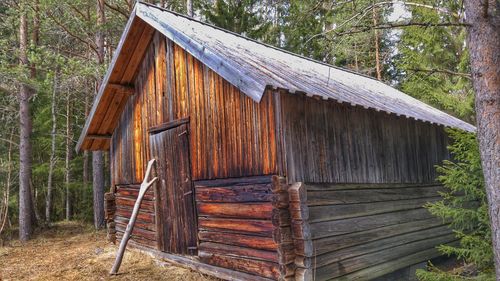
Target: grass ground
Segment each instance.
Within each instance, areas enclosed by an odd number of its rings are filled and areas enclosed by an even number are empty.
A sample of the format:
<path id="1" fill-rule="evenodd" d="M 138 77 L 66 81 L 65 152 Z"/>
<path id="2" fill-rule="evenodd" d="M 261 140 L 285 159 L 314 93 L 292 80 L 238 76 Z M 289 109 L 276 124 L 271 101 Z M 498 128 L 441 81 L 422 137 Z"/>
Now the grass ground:
<path id="1" fill-rule="evenodd" d="M 117 246 L 107 243 L 103 231 L 95 232 L 90 226 L 72 222 L 57 223 L 49 229 L 41 232 L 32 240 L 26 243 L 22 243 L 18 241 L 12 241 L 0 249 L 0 281 L 13 280 L 161 280 L 212 281 L 217 280 L 187 269 L 166 265 L 144 254 L 132 251 L 126 251 L 120 270 L 120 274 L 116 276 L 109 276 L 108 273 L 114 261 Z"/>

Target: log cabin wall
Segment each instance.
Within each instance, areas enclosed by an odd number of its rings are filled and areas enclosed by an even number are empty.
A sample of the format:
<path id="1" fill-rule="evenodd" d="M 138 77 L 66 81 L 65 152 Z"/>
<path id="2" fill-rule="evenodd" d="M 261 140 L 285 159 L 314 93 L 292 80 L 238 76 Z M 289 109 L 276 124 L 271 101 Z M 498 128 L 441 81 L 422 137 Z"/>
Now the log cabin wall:
<path id="1" fill-rule="evenodd" d="M 289 183 L 298 182 L 361 183 L 433 183 L 437 176 L 434 166 L 449 158 L 446 147 L 448 139 L 443 127 L 385 113 L 313 98 L 298 94 L 290 94 L 281 92 L 281 108 L 282 132 L 286 154 L 287 179 Z"/>
<path id="2" fill-rule="evenodd" d="M 199 229 L 199 256 L 203 262 L 248 273 L 267 278 L 278 279 L 280 275 L 279 259 L 278 250 L 280 243 L 272 238 L 275 227 L 272 220 L 274 195 L 270 176 L 261 176 L 218 180 L 198 181 L 194 182 L 196 195 Z"/>
<path id="3" fill-rule="evenodd" d="M 277 174 L 281 172 L 278 148 L 280 144 L 276 136 L 275 123 L 277 112 L 275 108 L 276 96 L 266 92 L 260 103 L 256 103 L 188 53 L 156 31 L 144 56 L 135 80 L 135 95 L 129 99 L 120 118 L 119 124 L 112 137 L 111 156 L 113 170 L 112 175 L 115 184 L 127 184 L 138 183 L 142 181 L 149 156 L 149 143 L 147 129 L 163 123 L 186 117 L 190 118 L 189 131 L 192 179 L 195 180 Z"/>
<path id="4" fill-rule="evenodd" d="M 443 127 L 393 115 L 309 97 L 301 94 L 291 94 L 281 91 L 280 96 L 282 142 L 285 150 L 286 174 L 289 185 L 291 222 L 295 251 L 296 280 L 368 280 L 440 255 L 435 247 L 441 244 L 453 243 L 456 239 L 447 226 L 435 218 L 422 206 L 427 202 L 438 200 L 442 186 L 436 183 L 435 165 L 450 157 L 446 148 L 448 139 Z"/>
<path id="5" fill-rule="evenodd" d="M 295 244 L 297 273 L 297 280 L 370 280 L 402 268 L 429 260 L 442 255 L 435 247 L 442 244 L 453 244 L 457 238 L 443 221 L 431 215 L 422 205 L 440 199 L 439 192 L 443 190 L 442 186 L 429 184 L 311 184 L 295 183 L 289 188 L 290 200 L 290 211 L 292 219 L 292 230 Z"/>
<path id="6" fill-rule="evenodd" d="M 133 232 L 131 238 L 130 243 L 140 245 L 148 248 L 157 249 L 158 242 L 155 209 L 155 197 L 153 189 L 150 189 L 145 195 L 140 207 Z M 116 236 L 120 241 L 126 228 L 139 192 L 140 185 L 118 185 L 116 188 L 115 200 L 116 204 L 116 209 L 114 219 L 116 226 Z"/>

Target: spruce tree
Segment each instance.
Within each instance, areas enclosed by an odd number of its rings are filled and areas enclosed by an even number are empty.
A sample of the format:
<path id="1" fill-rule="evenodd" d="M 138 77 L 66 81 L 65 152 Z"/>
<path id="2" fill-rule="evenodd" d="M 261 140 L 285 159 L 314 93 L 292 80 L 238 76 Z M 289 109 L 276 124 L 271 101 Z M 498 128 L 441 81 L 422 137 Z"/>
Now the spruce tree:
<path id="1" fill-rule="evenodd" d="M 458 280 L 494 280 L 492 247 L 491 242 L 491 234 L 486 194 L 479 153 L 478 143 L 475 134 L 449 129 L 448 133 L 453 141 L 449 148 L 454 161 L 446 161 L 436 169 L 440 172 L 439 180 L 447 190 L 442 193 L 443 200 L 425 205 L 431 213 L 449 223 L 459 241 L 457 246 L 443 245 L 438 247 L 441 252 L 449 256 L 454 256 L 459 260 L 464 261 L 466 266 L 461 267 L 454 272 L 445 272 L 433 267 L 428 271 L 421 270 L 416 273 L 421 281 Z"/>

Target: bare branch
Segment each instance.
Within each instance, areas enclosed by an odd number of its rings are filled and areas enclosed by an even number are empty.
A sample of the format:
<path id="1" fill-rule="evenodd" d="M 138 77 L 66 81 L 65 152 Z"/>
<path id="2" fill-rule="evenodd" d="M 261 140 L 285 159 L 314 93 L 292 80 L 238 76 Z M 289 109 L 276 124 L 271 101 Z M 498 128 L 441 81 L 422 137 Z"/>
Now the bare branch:
<path id="1" fill-rule="evenodd" d="M 127 19 L 129 18 L 129 13 L 123 9 L 120 8 L 120 7 L 113 5 L 112 5 L 106 1 L 104 1 L 105 6 L 111 9 L 112 10 L 117 12 L 123 16 Z"/>
<path id="2" fill-rule="evenodd" d="M 423 27 L 449 27 L 453 26 L 464 27 L 469 26 L 469 24 L 465 23 L 442 22 L 438 23 L 412 22 L 404 22 L 402 23 L 388 23 L 375 26 L 353 26 L 353 29 L 343 32 L 335 32 L 335 36 L 341 36 L 359 33 L 365 32 L 369 31 L 373 29 L 385 29 L 400 28 L 416 26 Z"/>
<path id="3" fill-rule="evenodd" d="M 444 69 L 426 69 L 414 68 L 410 68 L 412 69 L 408 69 L 408 70 L 416 72 L 426 72 L 431 74 L 436 73 L 442 73 L 455 76 L 459 76 L 464 78 L 471 79 L 471 75 L 470 73 L 466 73 L 458 72 L 450 70 Z"/>
<path id="4" fill-rule="evenodd" d="M 75 34 L 70 30 L 63 24 L 52 15 L 52 13 L 48 12 L 46 13 L 48 16 L 52 21 L 53 21 L 60 27 L 69 35 L 79 41 L 87 45 L 95 52 L 97 52 L 96 46 L 94 46 L 94 42 L 90 40 L 86 40 L 82 38 Z"/>
<path id="5" fill-rule="evenodd" d="M 71 9 L 72 10 L 82 18 L 86 21 L 89 22 L 90 22 L 91 19 L 90 19 L 89 15 L 87 15 L 82 12 L 77 8 L 74 6 L 70 4 L 69 5 Z"/>
<path id="6" fill-rule="evenodd" d="M 19 147 L 19 144 L 11 140 L 3 138 L 0 138 L 0 141 L 4 141 L 4 142 L 8 143 L 17 147 Z"/>
<path id="7" fill-rule="evenodd" d="M 386 1 L 374 3 L 369 5 L 364 8 L 359 12 L 353 15 L 345 21 L 337 25 L 333 28 L 325 31 L 321 33 L 311 36 L 305 43 L 306 44 L 313 39 L 319 36 L 324 36 L 329 33 L 334 33 L 341 28 L 345 26 L 352 21 L 358 18 L 362 18 L 368 14 L 371 10 L 380 6 L 385 6 L 397 4 L 402 4 L 407 6 L 411 6 L 430 9 L 452 16 L 460 20 L 461 19 L 459 14 L 451 12 L 446 9 L 429 5 L 418 3 L 402 1 L 398 0 L 392 1 Z"/>

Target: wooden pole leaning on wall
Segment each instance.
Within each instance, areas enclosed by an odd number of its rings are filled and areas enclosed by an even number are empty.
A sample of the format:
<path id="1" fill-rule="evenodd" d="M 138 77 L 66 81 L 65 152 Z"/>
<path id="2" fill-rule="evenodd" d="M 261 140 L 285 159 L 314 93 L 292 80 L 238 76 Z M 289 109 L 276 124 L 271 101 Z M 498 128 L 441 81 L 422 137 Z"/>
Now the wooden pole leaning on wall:
<path id="1" fill-rule="evenodd" d="M 151 180 L 148 183 L 148 179 L 150 175 L 155 159 L 153 159 L 148 162 L 147 170 L 143 182 L 141 183 L 139 193 L 135 205 L 125 232 L 122 238 L 117 254 L 114 264 L 110 272 L 111 275 L 116 275 L 120 267 L 127 244 L 129 239 L 130 239 L 139 210 L 142 200 L 144 196 L 147 191 L 158 178 L 156 177 Z"/>

